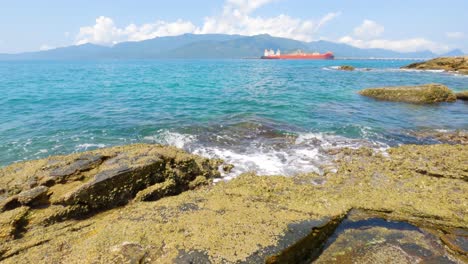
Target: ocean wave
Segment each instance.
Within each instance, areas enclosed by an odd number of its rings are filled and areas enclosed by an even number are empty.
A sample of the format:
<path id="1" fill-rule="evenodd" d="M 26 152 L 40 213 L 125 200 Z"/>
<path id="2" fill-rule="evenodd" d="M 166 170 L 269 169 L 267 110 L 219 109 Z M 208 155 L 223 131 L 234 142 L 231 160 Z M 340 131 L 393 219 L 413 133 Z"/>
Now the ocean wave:
<path id="1" fill-rule="evenodd" d="M 187 145 L 196 140 L 196 137 L 192 135 L 173 132 L 166 130 L 160 130 L 154 135 L 150 136 L 146 136 L 142 139 L 146 142 L 151 143 L 155 143 L 173 146 L 184 149 Z"/>
<path id="2" fill-rule="evenodd" d="M 248 142 L 240 141 L 235 144 L 223 144 L 222 142 L 225 136 L 227 141 L 232 142 L 232 137 L 228 136 L 214 135 L 215 141 L 201 140 L 197 136 L 168 131 L 160 131 L 160 133 L 153 136 L 145 137 L 145 140 L 161 144 L 170 145 L 185 149 L 186 151 L 209 158 L 223 159 L 227 163 L 232 164 L 236 167 L 229 173 L 223 175 L 223 180 L 230 180 L 245 172 L 254 172 L 260 175 L 282 175 L 291 176 L 300 173 L 305 173 L 314 172 L 319 174 L 323 174 L 323 168 L 329 168 L 332 163 L 333 157 L 327 153 L 331 149 L 342 148 L 346 147 L 351 148 L 358 148 L 364 146 L 373 148 L 377 150 L 384 150 L 388 147 L 384 144 L 361 139 L 352 139 L 330 134 L 320 133 L 300 133 L 295 136 L 295 140 L 291 140 L 291 135 L 284 136 L 284 138 L 275 137 L 271 138 L 260 137 L 252 138 Z"/>
<path id="3" fill-rule="evenodd" d="M 106 145 L 104 144 L 99 144 L 87 143 L 83 143 L 85 144 L 80 144 L 76 145 L 75 150 L 77 152 L 85 151 L 93 149 L 102 148 L 106 147 Z"/>

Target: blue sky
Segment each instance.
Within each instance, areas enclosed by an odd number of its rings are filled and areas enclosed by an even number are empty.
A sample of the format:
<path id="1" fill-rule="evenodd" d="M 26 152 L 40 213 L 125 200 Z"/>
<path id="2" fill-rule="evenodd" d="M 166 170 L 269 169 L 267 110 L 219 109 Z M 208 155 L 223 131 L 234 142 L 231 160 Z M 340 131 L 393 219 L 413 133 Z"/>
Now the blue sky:
<path id="1" fill-rule="evenodd" d="M 252 35 L 264 33 L 307 41 L 322 39 L 345 43 L 364 48 L 385 48 L 400 51 L 414 51 L 427 49 L 440 53 L 456 48 L 460 48 L 468 53 L 468 0 L 447 0 L 442 2 L 433 0 L 399 0 L 387 1 L 355 0 L 351 1 L 341 0 L 209 0 L 188 1 L 176 0 L 167 1 L 149 0 L 144 1 L 132 0 L 83 0 L 79 1 L 39 0 L 0 0 L 0 53 L 12 53 L 45 49 L 91 42 L 96 44 L 109 45 L 124 41 L 136 41 L 159 36 L 174 35 L 185 33 L 222 33 Z"/>

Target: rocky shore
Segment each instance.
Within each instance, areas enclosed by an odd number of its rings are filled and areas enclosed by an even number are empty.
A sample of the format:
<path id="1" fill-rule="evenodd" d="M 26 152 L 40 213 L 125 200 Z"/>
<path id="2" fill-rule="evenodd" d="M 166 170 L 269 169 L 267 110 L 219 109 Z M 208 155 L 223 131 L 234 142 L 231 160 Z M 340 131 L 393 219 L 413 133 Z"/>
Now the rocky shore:
<path id="1" fill-rule="evenodd" d="M 14 164 L 0 169 L 0 259 L 5 263 L 283 263 L 331 263 L 373 263 L 377 261 L 396 260 L 401 263 L 412 263 L 422 261 L 426 263 L 462 263 L 468 261 L 468 148 L 464 145 L 407 145 L 391 149 L 383 153 L 364 148 L 334 150 L 335 163 L 321 175 L 311 173 L 291 177 L 244 174 L 231 181 L 212 184 L 213 179 L 220 176 L 220 170 L 231 168 L 219 160 L 209 160 L 171 147 L 139 144 Z"/>
<path id="2" fill-rule="evenodd" d="M 424 84 L 426 85 L 408 86 L 401 86 L 387 87 L 371 88 L 365 89 L 360 91 L 359 94 L 365 96 L 374 98 L 379 100 L 390 101 L 394 101 L 411 103 L 424 104 L 430 104 L 444 102 L 453 102 L 457 100 L 457 96 L 447 87 L 441 84 Z"/>
<path id="3" fill-rule="evenodd" d="M 405 69 L 429 70 L 443 70 L 449 72 L 453 72 L 461 74 L 468 75 L 468 56 L 464 56 L 460 57 L 442 57 L 433 59 L 428 61 L 415 63 L 414 63 L 401 68 Z"/>

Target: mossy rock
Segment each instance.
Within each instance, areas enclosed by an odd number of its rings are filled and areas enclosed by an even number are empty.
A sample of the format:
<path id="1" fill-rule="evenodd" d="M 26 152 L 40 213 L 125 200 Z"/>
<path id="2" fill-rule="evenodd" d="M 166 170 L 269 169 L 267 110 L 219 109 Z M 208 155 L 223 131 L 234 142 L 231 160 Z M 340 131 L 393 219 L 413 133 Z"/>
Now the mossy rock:
<path id="1" fill-rule="evenodd" d="M 348 65 L 343 65 L 341 66 L 337 69 L 344 71 L 354 71 L 355 69 L 355 67 Z"/>
<path id="2" fill-rule="evenodd" d="M 379 100 L 390 101 L 405 102 L 409 103 L 426 104 L 445 102 L 454 102 L 456 98 L 455 94 L 447 87 L 443 85 L 439 84 L 424 84 L 426 85 L 410 86 L 401 86 L 389 87 L 371 88 L 365 89 L 360 91 L 359 94 L 365 96 L 374 98 Z"/>
<path id="3" fill-rule="evenodd" d="M 464 91 L 456 93 L 456 95 L 457 99 L 462 100 L 468 100 L 468 90 Z"/>
<path id="4" fill-rule="evenodd" d="M 178 260 L 219 263 L 262 262 L 270 256 L 287 256 L 279 254 L 286 248 L 293 249 L 288 255 L 295 257 L 296 241 L 312 230 L 312 236 L 326 220 L 345 215 L 353 208 L 385 212 L 389 219 L 414 223 L 424 226 L 439 226 L 466 230 L 468 226 L 467 202 L 468 184 L 468 145 L 407 145 L 387 150 L 386 155 L 367 149 L 347 149 L 336 153 L 336 173 L 327 172 L 322 176 L 324 180 L 320 185 L 311 184 L 306 178 L 317 179 L 317 174 L 301 175 L 301 180 L 291 177 L 245 174 L 230 181 L 211 185 L 198 186 L 205 176 L 185 159 L 176 159 L 182 162 L 180 168 L 198 173 L 190 183 L 198 185 L 193 191 L 188 185 L 188 190 L 177 195 L 172 191 L 180 182 L 174 178 L 174 170 L 169 170 L 165 181 L 157 183 L 140 190 L 132 202 L 100 212 L 84 219 L 66 219 L 61 222 L 50 222 L 45 225 L 39 220 L 52 215 L 57 218 L 70 213 L 86 213 L 86 206 L 92 206 L 84 196 L 75 205 L 52 204 L 45 208 L 13 209 L 0 214 L 5 232 L 0 245 L 0 259 L 5 263 L 112 263 L 116 262 L 173 263 Z M 147 145 L 139 145 L 100 150 L 112 157 L 124 154 L 132 157 L 130 165 L 147 166 L 149 154 L 158 161 L 176 161 L 175 156 L 181 155 L 193 158 L 197 164 L 204 164 L 206 159 L 172 148 Z M 9 182 L 15 186 L 20 182 L 17 178 L 28 178 L 20 172 L 42 172 L 48 161 L 44 160 L 12 165 L 1 170 L 1 177 L 8 178 L 6 189 L 10 188 Z M 84 181 L 93 181 L 100 170 L 127 164 L 127 158 L 117 159 L 109 158 L 99 166 L 87 172 L 83 172 Z M 66 166 L 76 159 L 75 155 L 57 157 Z M 59 194 L 70 183 L 61 183 Z M 177 167 L 177 163 L 167 163 L 168 168 Z M 147 172 L 139 169 L 127 176 L 136 177 L 136 171 Z M 56 185 L 49 188 L 49 193 L 55 191 Z M 81 189 L 80 185 L 71 185 L 73 189 Z M 345 248 L 336 248 L 341 252 Z"/>
<path id="5" fill-rule="evenodd" d="M 460 57 L 443 57 L 437 58 L 423 62 L 413 63 L 409 65 L 402 67 L 404 69 L 433 70 L 442 70 L 452 72 L 456 72 L 460 74 L 468 74 L 468 56 L 462 56 Z"/>

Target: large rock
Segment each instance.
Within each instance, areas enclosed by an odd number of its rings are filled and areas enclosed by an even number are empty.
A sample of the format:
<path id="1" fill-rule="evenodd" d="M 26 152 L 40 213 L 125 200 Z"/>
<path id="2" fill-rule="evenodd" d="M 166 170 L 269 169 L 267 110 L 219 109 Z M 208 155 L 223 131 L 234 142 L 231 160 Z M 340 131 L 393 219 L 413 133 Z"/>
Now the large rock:
<path id="1" fill-rule="evenodd" d="M 354 71 L 355 69 L 355 67 L 348 65 L 341 65 L 343 66 L 339 66 L 338 69 L 344 71 Z"/>
<path id="2" fill-rule="evenodd" d="M 456 95 L 457 99 L 462 100 L 468 100 L 468 91 L 464 91 L 456 93 Z"/>
<path id="3" fill-rule="evenodd" d="M 243 263 L 297 261 L 318 258 L 324 248 L 332 250 L 323 257 L 325 262 L 337 253 L 349 253 L 348 246 L 359 251 L 356 260 L 391 260 L 384 254 L 391 253 L 399 260 L 417 260 L 442 261 L 463 257 L 465 245 L 460 239 L 468 227 L 467 207 L 468 177 L 466 163 L 468 156 L 468 145 L 403 146 L 387 150 L 384 154 L 367 149 L 344 149 L 336 152 L 335 172 L 325 172 L 323 176 L 308 174 L 291 177 L 245 174 L 233 180 L 212 185 L 199 185 L 217 175 L 218 161 L 212 161 L 172 148 L 148 145 L 138 145 L 100 150 L 96 152 L 108 157 L 98 166 L 48 187 L 50 204 L 31 208 L 23 214 L 18 211 L 21 207 L 0 213 L 0 217 L 22 221 L 3 221 L 10 230 L 0 245 L 0 259 L 6 263 Z M 351 227 L 360 234 L 355 243 L 343 244 L 350 237 L 338 225 L 353 207 L 378 213 L 384 219 L 403 222 L 433 230 L 437 249 L 433 251 L 420 233 L 409 230 L 386 230 L 372 221 L 367 232 L 352 220 Z M 15 195 L 31 177 L 48 177 L 51 170 L 71 164 L 81 154 L 52 158 L 58 162 L 44 160 L 15 164 L 0 170 L 0 179 L 9 195 Z M 83 219 L 63 217 L 62 221 L 49 221 L 45 223 L 41 219 L 71 215 L 87 214 L 91 211 L 95 213 Z M 318 177 L 324 180 L 319 185 L 310 183 Z M 164 169 L 161 174 L 156 173 L 164 163 Z M 451 251 L 447 250 L 441 243 L 445 243 Z M 186 190 L 178 194 L 173 190 Z M 438 236 L 445 237 L 440 243 Z"/>
<path id="4" fill-rule="evenodd" d="M 441 70 L 453 72 L 457 72 L 461 74 L 468 74 L 468 56 L 463 56 L 461 57 L 445 57 L 437 58 L 424 62 L 414 63 L 401 68 L 405 69 L 431 70 Z"/>
<path id="5" fill-rule="evenodd" d="M 425 84 L 427 85 L 409 86 L 401 86 L 389 87 L 371 88 L 365 89 L 360 91 L 359 94 L 370 97 L 380 100 L 391 101 L 406 102 L 411 103 L 426 104 L 444 102 L 452 102 L 456 100 L 456 97 L 452 91 L 447 87 L 443 85 L 439 84 Z"/>
<path id="6" fill-rule="evenodd" d="M 156 145 L 146 145 L 140 144 L 106 149 L 80 154 L 52 157 L 47 159 L 15 164 L 0 170 L 0 181 L 9 195 L 0 201 L 0 212 L 10 210 L 22 206 L 41 207 L 53 205 L 49 218 L 43 216 L 46 222 L 66 219 L 70 217 L 81 217 L 128 203 L 141 191 L 170 179 L 174 184 L 169 191 L 149 194 L 147 199 L 158 199 L 168 195 L 174 195 L 200 185 L 200 183 L 209 184 L 209 179 L 220 176 L 218 168 L 222 161 L 210 160 L 189 154 L 175 148 Z M 35 182 L 38 186 L 31 188 L 31 182 Z M 206 179 L 201 183 L 200 178 Z"/>

